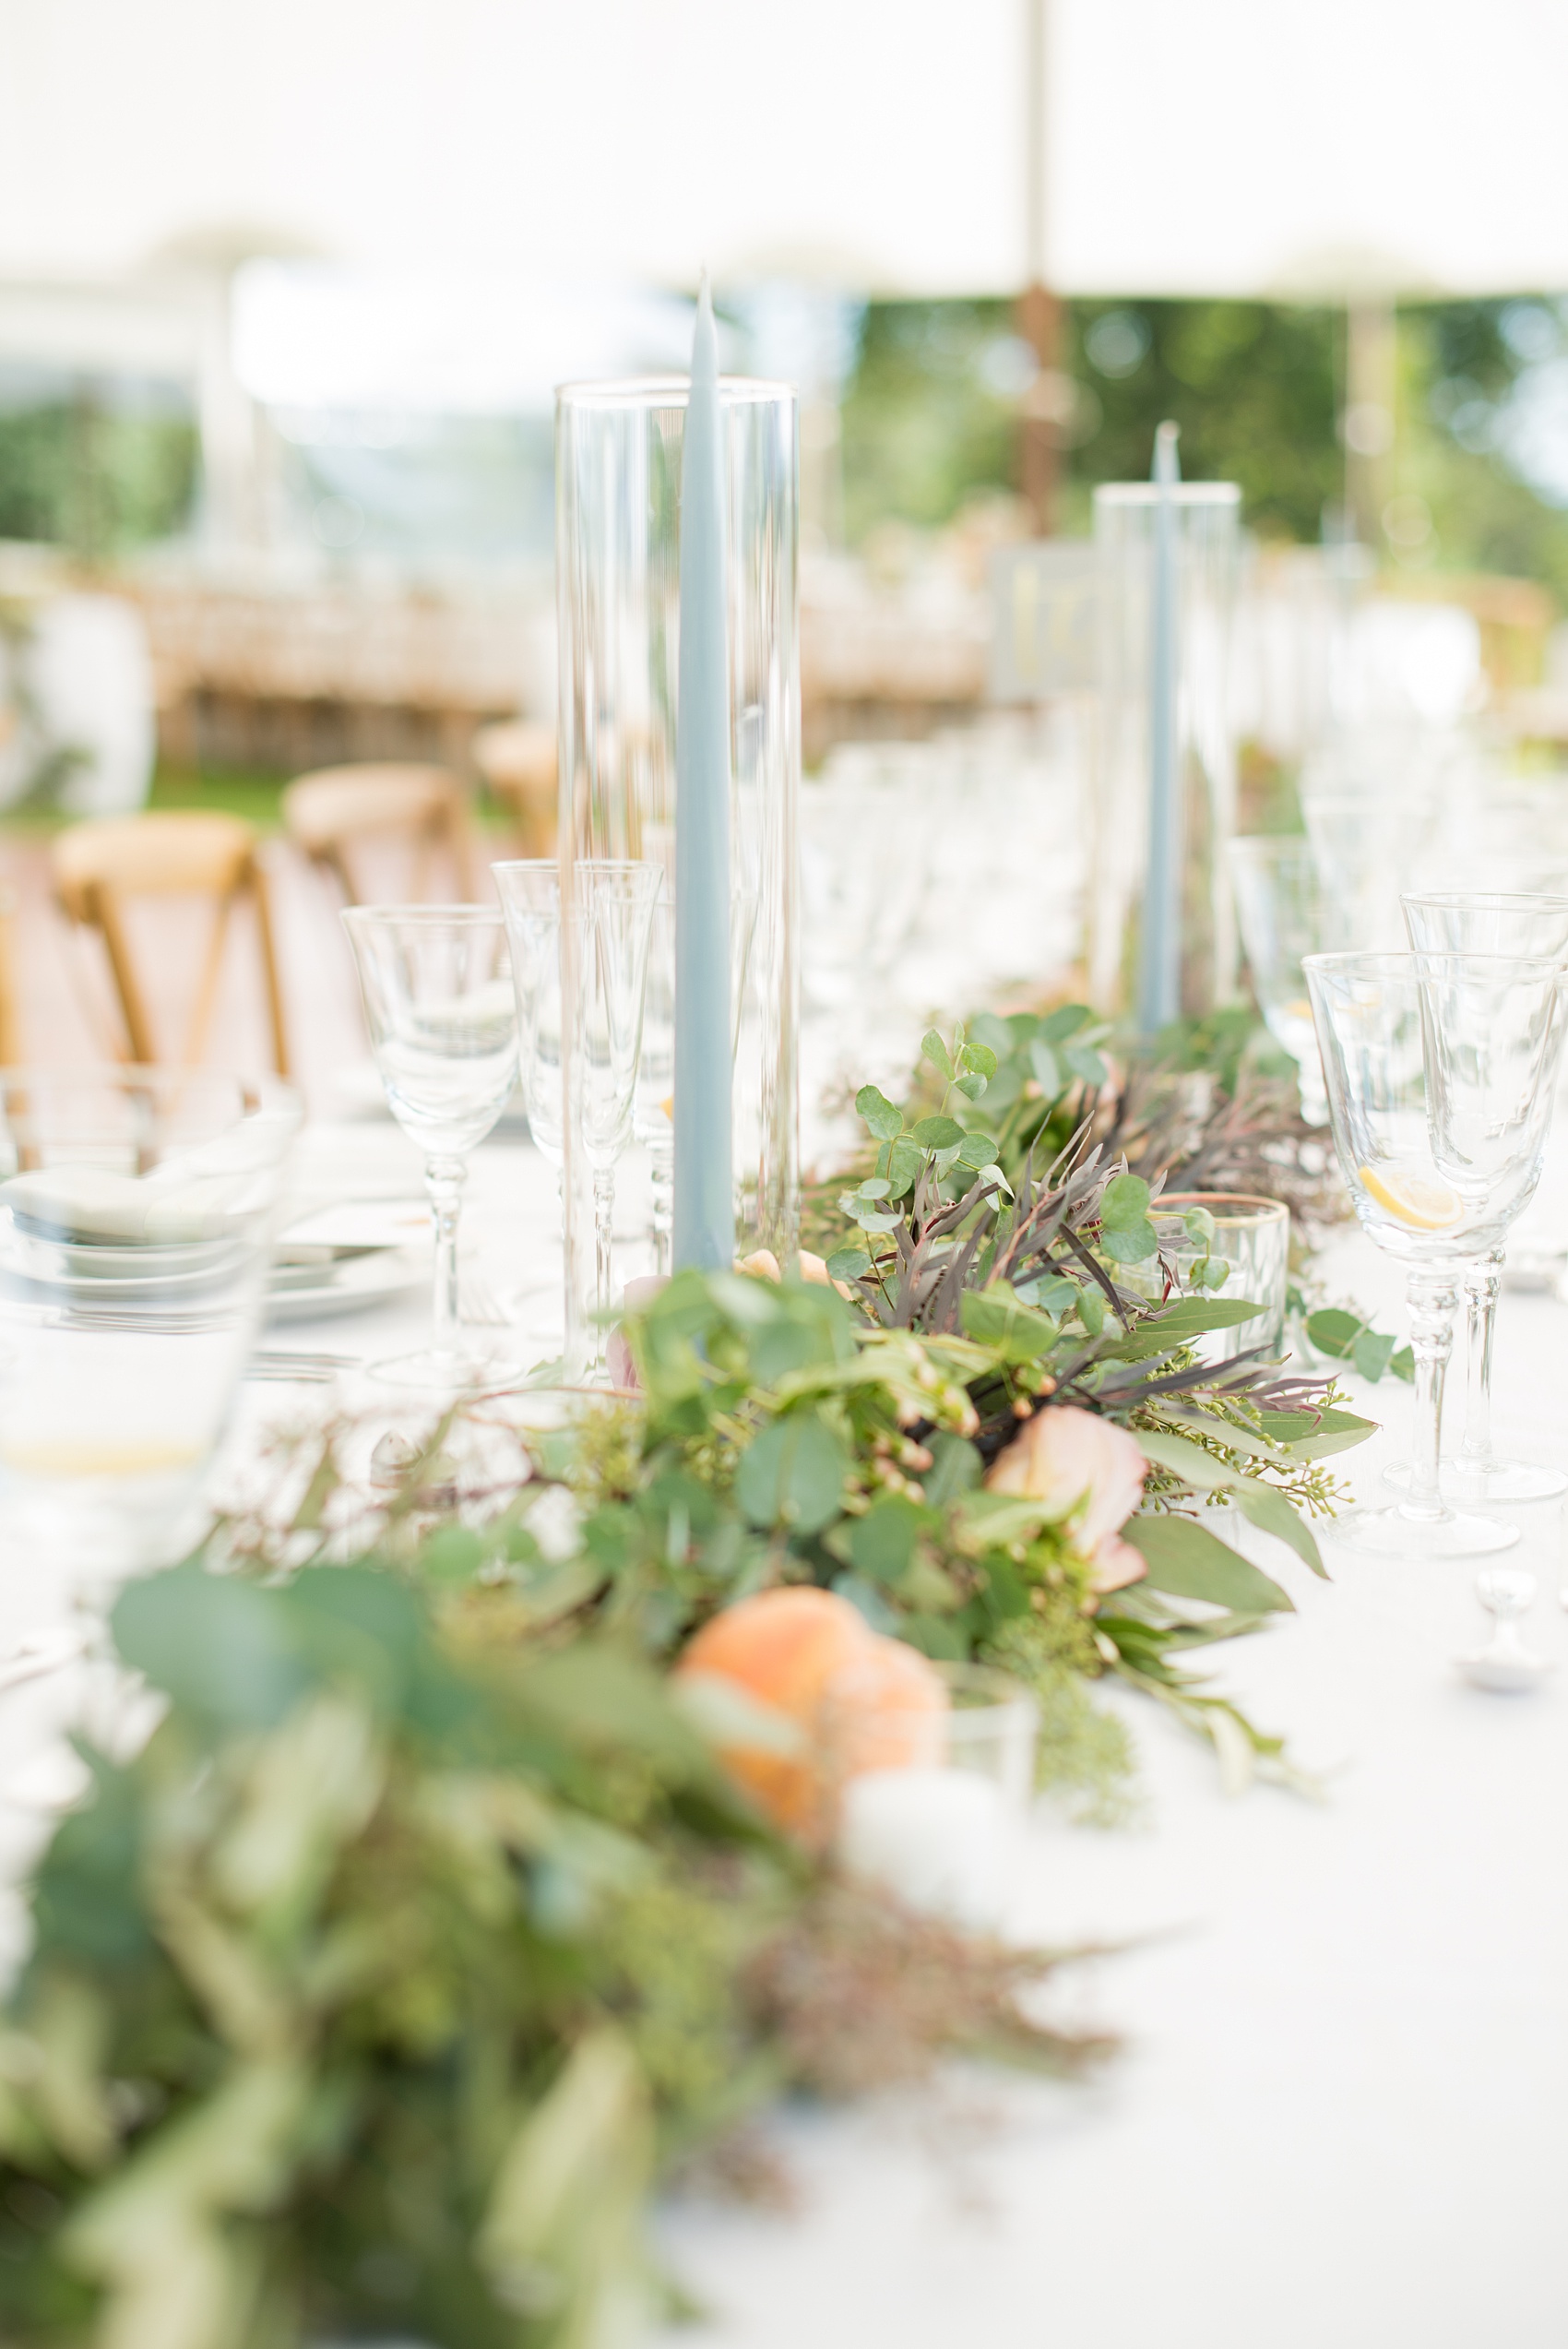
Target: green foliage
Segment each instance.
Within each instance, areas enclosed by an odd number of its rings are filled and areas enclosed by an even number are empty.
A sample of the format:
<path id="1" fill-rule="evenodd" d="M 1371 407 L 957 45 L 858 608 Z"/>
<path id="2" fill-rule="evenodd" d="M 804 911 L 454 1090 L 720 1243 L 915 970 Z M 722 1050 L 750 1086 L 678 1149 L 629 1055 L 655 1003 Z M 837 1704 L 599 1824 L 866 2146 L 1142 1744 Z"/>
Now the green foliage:
<path id="1" fill-rule="evenodd" d="M 1082 1824 L 1103 1828 L 1123 1825 L 1138 1808 L 1134 1750 L 1126 1723 L 1092 1696 L 1093 1677 L 1105 1668 L 1089 1623 L 1075 1607 L 1059 1601 L 1053 1607 L 1014 1616 L 999 1627 L 991 1645 L 991 1659 L 1031 1687 L 1039 1708 L 1038 1783 Z"/>
<path id="2" fill-rule="evenodd" d="M 52 542 L 90 559 L 106 556 L 174 534 L 188 522 L 196 483 L 196 436 L 194 423 L 186 415 L 160 411 L 106 408 L 89 395 L 73 401 L 42 401 L 37 405 L 0 409 L 0 538 Z"/>
<path id="3" fill-rule="evenodd" d="M 1374 1384 L 1386 1373 L 1408 1382 L 1414 1378 L 1414 1356 L 1410 1346 L 1398 1347 L 1394 1337 L 1375 1330 L 1357 1315 L 1343 1308 L 1322 1307 L 1306 1315 L 1303 1325 L 1307 1340 L 1321 1355 L 1350 1363 L 1360 1377 Z"/>
<path id="4" fill-rule="evenodd" d="M 1556 302 L 1503 299 L 1413 305 L 1401 311 L 1399 321 L 1399 432 L 1391 486 L 1397 497 L 1419 500 L 1430 517 L 1430 534 L 1394 551 L 1405 570 L 1490 572 L 1540 580 L 1562 602 L 1568 602 L 1568 515 L 1562 511 L 1562 487 L 1533 484 L 1524 468 L 1517 425 L 1538 378 L 1547 386 L 1568 344 L 1560 306 Z"/>
<path id="5" fill-rule="evenodd" d="M 1239 480 L 1251 523 L 1275 534 L 1316 539 L 1324 505 L 1342 495 L 1343 459 L 1336 435 L 1337 317 L 1326 311 L 1255 302 L 1075 302 L 1063 305 L 1062 364 L 1082 387 L 1065 463 L 1069 487 L 1087 524 L 1087 491 L 1094 483 L 1148 475 L 1155 426 L 1169 416 L 1182 425 L 1182 466 L 1189 477 Z M 1012 484 L 1016 471 L 1019 363 L 1009 305 L 998 302 L 874 303 L 866 310 L 858 360 L 842 403 L 847 526 L 852 543 L 888 518 L 927 527 L 947 521 L 968 496 Z"/>
<path id="6" fill-rule="evenodd" d="M 1248 1312 L 1247 1301 L 1197 1294 L 1152 1305 L 1115 1277 L 1153 1252 L 1150 1182 L 1080 1145 L 1010 1182 L 998 1162 L 997 1087 L 1047 1053 L 1098 1088 L 1098 1043 L 1075 1016 L 926 1038 L 927 1095 L 907 1109 L 863 1091 L 875 1170 L 845 1196 L 856 1233 L 850 1301 L 827 1283 L 682 1273 L 629 1322 L 642 1401 L 587 1401 L 565 1425 L 522 1437 L 515 1474 L 486 1469 L 481 1507 L 463 1505 L 453 1421 L 438 1425 L 349 1563 L 331 1563 L 342 1480 L 332 1432 L 288 1472 L 303 1497 L 275 1532 L 226 1529 L 224 1576 L 195 1564 L 128 1587 L 113 1616 L 118 1653 L 167 1703 L 160 1727 L 129 1763 L 92 1756 L 93 1797 L 64 1823 L 36 1873 L 33 1955 L 0 2033 L 0 2333 L 18 2349 L 267 2349 L 303 2338 L 403 2332 L 445 2349 L 585 2349 L 647 2294 L 640 2213 L 655 2177 L 790 2083 L 837 2093 L 909 2076 L 953 2048 L 1070 2062 L 1085 2048 L 1023 2021 L 1016 1993 L 1050 1963 L 978 1946 L 833 1882 L 766 1834 L 709 1752 L 700 1700 L 673 1693 L 661 1670 L 719 1606 L 779 1581 L 828 1586 L 927 1655 L 1002 1663 L 1040 1696 L 1045 1779 L 1090 1817 L 1125 1802 L 1126 1732 L 1088 1693 L 1110 1672 L 1207 1735 L 1232 1785 L 1257 1771 L 1297 1783 L 1283 1747 L 1186 1671 L 1187 1652 L 1257 1630 L 1291 1604 L 1276 1580 L 1212 1535 L 1202 1512 L 1230 1506 L 1319 1567 L 1307 1516 L 1334 1505 L 1324 1461 L 1369 1431 L 1318 1385 L 1194 1362 L 1191 1339 Z M 1081 1481 L 986 1473 L 1035 1415 L 1070 1408 L 1133 1430 L 1149 1474 L 1110 1563 Z"/>
<path id="7" fill-rule="evenodd" d="M 379 1568 L 314 1568 L 283 1589 L 218 1578 L 194 1565 L 129 1587 L 113 1618 L 120 1655 L 170 1700 L 164 1723 L 129 1766 L 97 1763 L 98 1799 L 62 1828 L 36 1879 L 36 1946 L 10 2020 L 11 2049 L 58 2045 L 73 2085 L 65 2101 L 35 2061 L 0 2117 L 9 2210 L 28 2206 L 15 2181 L 32 2176 L 69 2215 L 48 2231 L 11 2225 L 0 2295 L 7 2341 L 63 2339 L 90 2300 L 125 2349 L 215 2349 L 364 2327 L 467 2345 L 586 2339 L 639 2269 L 639 2211 L 662 2133 L 688 2131 L 754 2060 L 731 1965 L 707 1964 L 702 2026 L 683 2078 L 649 2061 L 640 2042 L 659 2025 L 659 1985 L 632 1933 L 651 1888 L 680 1909 L 698 1972 L 716 1933 L 760 1938 L 785 1901 L 790 1876 L 742 1816 L 705 1747 L 647 1670 L 608 1646 L 461 1659 L 443 1644 L 418 1593 Z"/>
<path id="8" fill-rule="evenodd" d="M 612 1641 L 465 1643 L 413 1582 L 371 1559 L 265 1585 L 187 1566 L 129 1587 L 113 1612 L 117 1650 L 167 1701 L 162 1725 L 127 1765 L 94 1757 L 95 1795 L 60 1828 L 35 1878 L 33 1953 L 0 2032 L 0 2331 L 10 2349 L 261 2349 L 329 2338 L 418 2338 L 442 2349 L 591 2349 L 650 2299 L 642 2206 L 660 2168 L 719 2139 L 761 2100 L 793 2083 L 832 2093 L 914 2076 L 948 2048 L 1071 2065 L 1093 2045 L 1028 2023 L 1016 1995 L 1053 1961 L 993 1953 L 827 1881 L 759 1831 L 660 1676 Z"/>
<path id="9" fill-rule="evenodd" d="M 1180 424 L 1182 471 L 1188 479 L 1239 482 L 1248 525 L 1263 534 L 1311 542 L 1320 535 L 1324 508 L 1343 497 L 1344 459 L 1337 434 L 1338 318 L 1332 311 L 1279 303 L 1187 300 L 1079 302 L 1071 305 L 1073 371 L 1092 390 L 1101 416 L 1097 429 L 1071 454 L 1071 478 L 1084 484 L 1148 476 L 1156 426 L 1167 418 Z"/>
<path id="10" fill-rule="evenodd" d="M 1345 327 L 1338 309 L 1278 302 L 1077 300 L 1063 304 L 1061 364 L 1077 385 L 1078 407 L 1063 448 L 1063 528 L 1086 532 L 1094 485 L 1147 477 L 1158 423 L 1178 422 L 1184 475 L 1240 483 L 1247 525 L 1264 536 L 1314 543 L 1345 495 L 1345 457 L 1338 428 Z M 1398 314 L 1397 437 L 1388 474 L 1390 495 L 1429 509 L 1430 531 L 1378 550 L 1401 571 L 1480 571 L 1539 579 L 1568 603 L 1568 525 L 1561 485 L 1531 480 L 1518 427 L 1523 404 L 1568 347 L 1562 305 L 1554 299 L 1513 298 L 1405 304 Z M 842 413 L 848 536 L 858 544 L 888 520 L 928 528 L 948 522 L 968 500 L 1016 485 L 1020 389 L 1028 371 L 1005 304 L 924 302 L 869 304 Z"/>
<path id="11" fill-rule="evenodd" d="M 877 303 L 867 308 L 856 365 L 841 405 L 847 533 L 857 543 L 875 524 L 893 519 L 926 527 L 946 521 L 969 494 L 1010 481 L 1016 428 L 1013 399 L 986 381 L 986 356 L 1011 333 L 1008 304 L 994 302 Z"/>
<path id="12" fill-rule="evenodd" d="M 1198 1599 L 1241 1614 L 1263 1615 L 1291 1608 L 1292 1603 L 1279 1586 L 1194 1520 L 1167 1513 L 1134 1519 L 1125 1537 L 1145 1559 L 1147 1588 L 1170 1595 Z"/>

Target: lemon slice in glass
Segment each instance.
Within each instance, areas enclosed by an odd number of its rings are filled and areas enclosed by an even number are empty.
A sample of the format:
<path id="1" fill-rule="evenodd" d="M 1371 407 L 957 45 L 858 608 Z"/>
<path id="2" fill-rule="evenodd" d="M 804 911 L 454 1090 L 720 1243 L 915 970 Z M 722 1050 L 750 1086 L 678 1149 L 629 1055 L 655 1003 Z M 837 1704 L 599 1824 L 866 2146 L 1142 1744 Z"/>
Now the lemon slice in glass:
<path id="1" fill-rule="evenodd" d="M 1432 1177 L 1391 1164 L 1379 1167 L 1362 1165 L 1358 1175 L 1370 1197 L 1397 1221 L 1413 1229 L 1438 1231 L 1447 1229 L 1461 1220 L 1464 1211 L 1462 1199 L 1451 1187 Z"/>

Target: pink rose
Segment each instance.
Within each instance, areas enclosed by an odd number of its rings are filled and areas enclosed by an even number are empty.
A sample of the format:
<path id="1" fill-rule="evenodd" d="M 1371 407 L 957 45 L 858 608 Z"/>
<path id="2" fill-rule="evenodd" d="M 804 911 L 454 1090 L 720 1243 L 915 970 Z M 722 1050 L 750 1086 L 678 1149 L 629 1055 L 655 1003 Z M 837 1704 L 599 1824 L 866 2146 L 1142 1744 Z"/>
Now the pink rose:
<path id="1" fill-rule="evenodd" d="M 1139 1552 L 1119 1538 L 1120 1530 L 1140 1504 L 1147 1463 L 1132 1435 L 1103 1417 L 1070 1405 L 1039 1410 L 994 1462 L 984 1482 L 990 1491 L 1040 1501 L 1057 1521 L 1071 1519 L 1074 1547 L 1094 1567 L 1092 1587 L 1100 1592 L 1121 1588 L 1141 1577 L 1146 1568 Z"/>

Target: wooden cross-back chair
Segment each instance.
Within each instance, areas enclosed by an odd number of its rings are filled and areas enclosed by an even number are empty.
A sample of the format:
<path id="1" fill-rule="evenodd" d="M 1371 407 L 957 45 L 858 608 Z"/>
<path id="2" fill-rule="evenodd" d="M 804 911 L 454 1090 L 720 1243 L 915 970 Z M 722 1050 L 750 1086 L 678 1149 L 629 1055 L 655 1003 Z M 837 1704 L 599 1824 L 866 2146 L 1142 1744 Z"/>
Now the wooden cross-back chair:
<path id="1" fill-rule="evenodd" d="M 401 840 L 410 847 L 414 857 L 410 895 L 417 900 L 427 896 L 433 869 L 444 856 L 453 875 L 459 899 L 471 900 L 475 878 L 467 794 L 458 778 L 440 766 L 368 762 L 314 771 L 291 781 L 282 794 L 283 821 L 288 835 L 317 866 L 330 872 L 350 906 L 362 900 L 349 854 L 354 844 L 378 838 Z"/>
<path id="2" fill-rule="evenodd" d="M 77 925 L 95 929 L 101 936 L 125 1029 L 124 1057 L 146 1065 L 160 1059 L 130 948 L 124 911 L 128 899 L 177 895 L 211 900 L 213 926 L 180 1059 L 187 1067 L 199 1062 L 208 1041 L 231 919 L 237 903 L 248 898 L 254 911 L 275 1066 L 279 1076 L 289 1074 L 287 1042 L 266 877 L 257 857 L 257 835 L 251 825 L 228 814 L 191 810 L 156 812 L 79 823 L 58 836 L 51 849 L 55 894 L 65 912 Z"/>
<path id="3" fill-rule="evenodd" d="M 558 830 L 558 771 L 556 728 L 535 721 L 513 721 L 484 726 L 476 733 L 470 749 L 473 761 L 493 794 L 500 801 L 511 817 L 521 856 L 531 859 L 546 859 L 556 853 Z"/>

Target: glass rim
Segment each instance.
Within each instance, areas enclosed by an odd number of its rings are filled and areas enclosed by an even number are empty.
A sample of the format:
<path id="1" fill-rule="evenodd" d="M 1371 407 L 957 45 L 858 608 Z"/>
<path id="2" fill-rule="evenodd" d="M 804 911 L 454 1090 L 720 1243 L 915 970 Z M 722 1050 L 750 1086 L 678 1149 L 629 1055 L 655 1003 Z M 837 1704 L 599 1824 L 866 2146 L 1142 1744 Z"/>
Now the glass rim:
<path id="1" fill-rule="evenodd" d="M 566 861 L 571 871 L 586 870 L 599 874 L 622 875 L 652 871 L 663 875 L 664 867 L 656 858 L 610 857 L 600 858 L 573 856 Z M 563 860 L 553 856 L 546 858 L 516 858 L 492 861 L 488 868 L 493 876 L 517 872 L 536 873 L 550 872 L 559 876 Z"/>
<path id="2" fill-rule="evenodd" d="M 339 908 L 339 918 L 349 926 L 368 927 L 373 924 L 383 926 L 464 927 L 494 926 L 505 923 L 501 909 L 473 901 L 451 904 L 371 904 Z"/>
<path id="3" fill-rule="evenodd" d="M 1176 1210 L 1179 1205 L 1202 1207 L 1218 1224 L 1241 1224 L 1289 1221 L 1290 1211 L 1287 1203 L 1260 1195 L 1235 1191 L 1193 1192 L 1162 1193 L 1151 1201 L 1147 1213 L 1152 1222 L 1162 1213 Z M 1225 1207 L 1247 1212 L 1224 1212 Z"/>
<path id="4" fill-rule="evenodd" d="M 1524 891 L 1401 891 L 1400 904 L 1455 909 L 1471 908 L 1480 911 L 1510 910 L 1515 908 L 1568 911 L 1568 894 Z"/>
<path id="5" fill-rule="evenodd" d="M 1408 949 L 1403 951 L 1347 949 L 1309 954 L 1301 960 L 1304 973 L 1325 978 L 1360 973 L 1420 984 L 1428 977 L 1449 975 L 1470 969 L 1479 976 L 1499 976 L 1510 972 L 1532 979 L 1562 981 L 1568 977 L 1559 958 L 1550 956 L 1513 956 L 1499 953 Z"/>
<path id="6" fill-rule="evenodd" d="M 621 378 L 592 378 L 570 380 L 555 387 L 556 411 L 614 414 L 684 410 L 690 396 L 690 376 L 684 374 L 651 374 Z M 721 403 L 733 408 L 771 405 L 791 410 L 798 400 L 797 388 L 784 381 L 720 374 L 719 390 Z"/>

